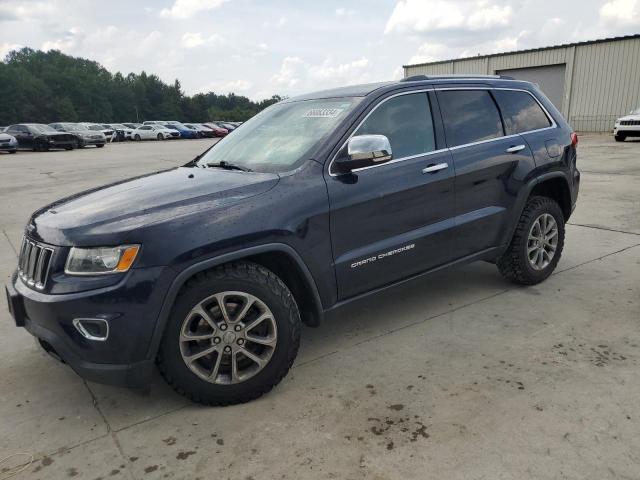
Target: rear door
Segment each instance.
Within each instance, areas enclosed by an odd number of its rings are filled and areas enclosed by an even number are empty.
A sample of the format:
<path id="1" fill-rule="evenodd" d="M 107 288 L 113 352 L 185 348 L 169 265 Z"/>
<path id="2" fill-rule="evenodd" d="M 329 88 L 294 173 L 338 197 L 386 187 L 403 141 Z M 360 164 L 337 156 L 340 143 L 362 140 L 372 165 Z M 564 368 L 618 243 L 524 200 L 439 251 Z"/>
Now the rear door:
<path id="1" fill-rule="evenodd" d="M 347 175 L 328 174 L 327 181 L 331 209 L 330 216 L 331 236 L 338 287 L 338 297 L 343 299 L 380 287 L 448 262 L 451 257 L 451 231 L 454 202 L 453 183 L 453 170 L 449 151 L 437 147 L 431 103 L 426 91 L 397 94 L 379 102 L 352 135 L 379 134 L 388 136 L 394 157 L 391 162 L 361 169 Z"/>
<path id="2" fill-rule="evenodd" d="M 456 258 L 461 258 L 491 249 L 501 243 L 509 226 L 509 220 L 521 185 L 525 179 L 525 175 L 534 168 L 531 149 L 520 135 L 506 135 L 500 112 L 489 88 L 471 88 L 448 88 L 438 90 L 437 94 L 442 114 L 446 138 L 452 154 L 456 172 L 455 185 L 455 218 L 454 245 Z"/>

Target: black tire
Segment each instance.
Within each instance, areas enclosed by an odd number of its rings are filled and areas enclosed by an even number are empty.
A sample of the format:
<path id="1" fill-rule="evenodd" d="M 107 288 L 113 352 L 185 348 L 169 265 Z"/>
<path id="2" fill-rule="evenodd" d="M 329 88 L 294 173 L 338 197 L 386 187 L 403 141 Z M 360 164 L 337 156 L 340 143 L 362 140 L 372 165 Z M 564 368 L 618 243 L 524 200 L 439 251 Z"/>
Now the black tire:
<path id="1" fill-rule="evenodd" d="M 503 276 L 512 282 L 524 285 L 532 285 L 542 282 L 551 275 L 560 259 L 564 243 L 565 231 L 564 215 L 558 203 L 551 198 L 539 196 L 534 196 L 528 199 L 520 218 L 508 249 L 497 262 L 498 269 Z M 529 232 L 538 218 L 545 213 L 552 216 L 557 224 L 558 236 L 555 252 L 547 267 L 538 270 L 534 269 L 529 260 L 527 252 Z"/>
<path id="2" fill-rule="evenodd" d="M 162 141 L 160 140 L 164 140 L 164 137 L 162 133 L 159 133 L 157 136 L 157 140 Z"/>
<path id="3" fill-rule="evenodd" d="M 135 141 L 140 141 L 141 139 L 140 135 L 136 134 L 135 133 L 134 140 Z"/>
<path id="4" fill-rule="evenodd" d="M 18 151 L 16 150 L 12 150 L 8 152 L 11 154 L 14 154 Z"/>
<path id="5" fill-rule="evenodd" d="M 106 144 L 96 144 L 96 148 L 103 148 L 105 145 Z"/>
<path id="6" fill-rule="evenodd" d="M 225 265 L 198 274 L 186 283 L 175 302 L 163 338 L 157 360 L 160 372 L 168 383 L 180 394 L 197 403 L 220 406 L 242 403 L 258 398 L 268 392 L 283 379 L 289 370 L 297 354 L 299 346 L 301 322 L 298 307 L 290 291 L 280 278 L 269 270 L 258 264 L 246 262 L 238 262 Z M 277 329 L 277 342 L 270 358 L 264 367 L 253 376 L 239 383 L 231 384 L 218 384 L 209 382 L 196 375 L 186 364 L 182 357 L 179 340 L 183 322 L 193 307 L 211 295 L 226 291 L 245 292 L 256 297 L 271 310 Z"/>
<path id="7" fill-rule="evenodd" d="M 625 135 L 614 135 L 614 138 L 616 142 L 624 142 L 626 138 L 626 136 Z"/>

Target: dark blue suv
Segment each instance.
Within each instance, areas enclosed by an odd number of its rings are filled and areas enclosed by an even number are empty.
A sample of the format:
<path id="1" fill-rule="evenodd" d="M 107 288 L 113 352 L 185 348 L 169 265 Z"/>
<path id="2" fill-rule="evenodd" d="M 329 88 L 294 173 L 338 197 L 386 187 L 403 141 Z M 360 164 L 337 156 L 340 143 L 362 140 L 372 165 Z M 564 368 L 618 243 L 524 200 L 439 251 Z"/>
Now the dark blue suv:
<path id="1" fill-rule="evenodd" d="M 318 326 L 327 312 L 404 281 L 450 266 L 478 260 L 493 262 L 507 279 L 528 285 L 543 281 L 553 272 L 563 250 L 564 226 L 576 204 L 580 175 L 576 167 L 577 138 L 558 111 L 533 84 L 500 77 L 419 77 L 396 82 L 354 86 L 287 99 L 261 112 L 203 154 L 182 167 L 127 180 L 67 197 L 35 212 L 26 227 L 18 267 L 6 292 L 15 323 L 31 332 L 45 349 L 70 365 L 78 374 L 93 381 L 131 386 L 144 385 L 156 364 L 169 384 L 196 402 L 220 405 L 247 401 L 266 393 L 286 375 L 298 351 L 301 323 Z"/>

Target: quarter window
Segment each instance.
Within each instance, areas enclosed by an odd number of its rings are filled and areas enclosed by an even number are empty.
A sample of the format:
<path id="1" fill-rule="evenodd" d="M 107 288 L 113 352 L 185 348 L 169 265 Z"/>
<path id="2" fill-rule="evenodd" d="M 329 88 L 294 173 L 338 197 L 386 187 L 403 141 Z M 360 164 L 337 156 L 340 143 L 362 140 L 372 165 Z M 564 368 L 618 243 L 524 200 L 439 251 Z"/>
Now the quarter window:
<path id="1" fill-rule="evenodd" d="M 438 92 L 438 97 L 443 117 L 447 142 L 450 147 L 496 138 L 504 135 L 502 123 L 498 109 L 488 90 L 446 90 Z"/>
<path id="2" fill-rule="evenodd" d="M 400 95 L 384 102 L 375 109 L 358 129 L 354 135 L 378 134 L 385 135 L 389 140 L 395 159 L 426 153 L 435 150 L 435 142 L 432 116 L 428 98 L 425 92 L 412 94 Z"/>
<path id="3" fill-rule="evenodd" d="M 544 128 L 551 126 L 551 122 L 538 103 L 530 94 L 521 91 L 501 90 L 496 90 L 492 92 L 502 112 L 505 128 L 508 135 Z"/>

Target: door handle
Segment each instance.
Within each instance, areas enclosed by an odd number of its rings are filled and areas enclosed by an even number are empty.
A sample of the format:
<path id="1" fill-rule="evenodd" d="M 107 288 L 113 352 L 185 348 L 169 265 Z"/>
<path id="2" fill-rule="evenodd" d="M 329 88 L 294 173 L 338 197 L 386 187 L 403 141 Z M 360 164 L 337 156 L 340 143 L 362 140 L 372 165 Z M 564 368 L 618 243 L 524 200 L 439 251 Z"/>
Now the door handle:
<path id="1" fill-rule="evenodd" d="M 448 168 L 448 164 L 446 163 L 441 163 L 437 164 L 431 165 L 423 169 L 422 172 L 423 174 L 430 173 L 434 173 L 441 170 Z"/>
<path id="2" fill-rule="evenodd" d="M 512 146 L 506 149 L 506 152 L 509 153 L 515 153 L 520 151 L 526 148 L 524 144 L 520 144 L 522 145 Z"/>

